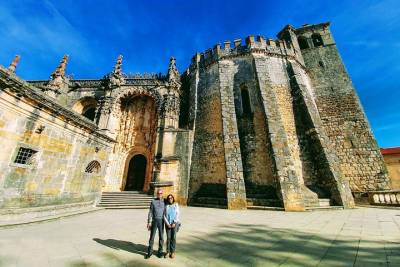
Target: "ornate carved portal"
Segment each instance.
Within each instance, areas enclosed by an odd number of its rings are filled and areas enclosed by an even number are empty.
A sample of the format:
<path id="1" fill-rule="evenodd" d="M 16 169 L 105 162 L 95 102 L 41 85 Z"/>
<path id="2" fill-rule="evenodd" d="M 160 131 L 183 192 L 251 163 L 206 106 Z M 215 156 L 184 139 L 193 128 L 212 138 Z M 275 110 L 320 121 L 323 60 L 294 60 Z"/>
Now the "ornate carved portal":
<path id="1" fill-rule="evenodd" d="M 130 174 L 129 169 L 139 169 L 144 168 L 145 170 L 144 181 L 136 181 L 140 184 L 144 184 L 142 188 L 134 188 L 138 190 L 148 191 L 151 180 L 153 167 L 154 153 L 157 131 L 157 115 L 155 102 L 153 98 L 145 95 L 135 95 L 133 96 L 127 96 L 121 99 L 121 108 L 117 138 L 116 152 L 122 153 L 127 155 L 125 162 L 123 179 L 121 185 L 121 190 L 131 190 L 127 181 Z M 132 164 L 141 164 L 140 161 L 133 161 L 130 165 L 131 159 L 140 154 L 145 157 L 146 166 L 132 166 Z"/>

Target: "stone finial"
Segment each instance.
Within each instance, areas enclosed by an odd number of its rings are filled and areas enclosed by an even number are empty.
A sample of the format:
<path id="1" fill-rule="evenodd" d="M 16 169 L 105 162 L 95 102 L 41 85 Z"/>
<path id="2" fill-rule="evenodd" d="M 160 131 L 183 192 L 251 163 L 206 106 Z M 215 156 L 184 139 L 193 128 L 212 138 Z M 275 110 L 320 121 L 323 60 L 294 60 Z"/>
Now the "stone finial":
<path id="1" fill-rule="evenodd" d="M 109 81 L 109 85 L 111 88 L 116 87 L 118 87 L 124 84 L 125 84 L 124 73 L 123 75 L 122 68 L 122 60 L 123 56 L 121 55 L 120 54 L 117 58 L 117 59 L 112 72 L 108 75 Z"/>
<path id="2" fill-rule="evenodd" d="M 53 79 L 60 77 L 62 78 L 66 76 L 65 75 L 66 66 L 68 62 L 69 57 L 68 55 L 64 55 L 62 60 L 61 61 L 59 65 L 56 69 L 51 75 L 51 79 L 55 80 Z"/>
<path id="3" fill-rule="evenodd" d="M 51 74 L 50 79 L 46 87 L 47 87 L 47 91 L 46 91 L 50 96 L 55 97 L 60 94 L 65 84 L 65 73 L 66 67 L 69 57 L 68 55 L 64 55 L 60 63 L 54 72 Z"/>
<path id="4" fill-rule="evenodd" d="M 117 58 L 116 63 L 113 70 L 113 74 L 118 75 L 122 75 L 122 60 L 123 56 L 121 55 L 120 54 Z"/>
<path id="5" fill-rule="evenodd" d="M 176 83 L 180 83 L 180 74 L 176 66 L 176 59 L 173 57 L 171 57 L 168 69 L 168 80 L 171 84 L 171 82 Z"/>
<path id="6" fill-rule="evenodd" d="M 13 60 L 11 64 L 9 65 L 8 70 L 9 70 L 14 73 L 15 73 L 16 68 L 18 63 L 20 60 L 20 55 L 16 55 Z"/>

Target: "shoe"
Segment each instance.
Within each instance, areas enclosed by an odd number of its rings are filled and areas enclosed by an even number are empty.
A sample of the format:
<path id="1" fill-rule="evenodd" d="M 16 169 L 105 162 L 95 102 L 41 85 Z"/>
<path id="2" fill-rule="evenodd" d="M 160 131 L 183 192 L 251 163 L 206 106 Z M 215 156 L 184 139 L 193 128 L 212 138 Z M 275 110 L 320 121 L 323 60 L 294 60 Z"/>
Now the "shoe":
<path id="1" fill-rule="evenodd" d="M 159 252 L 157 253 L 159 258 L 161 258 L 165 255 L 164 254 L 163 252 Z"/>
<path id="2" fill-rule="evenodd" d="M 175 253 L 171 253 L 170 256 L 170 258 L 174 258 L 175 257 Z"/>
<path id="3" fill-rule="evenodd" d="M 166 258 L 167 258 L 168 252 L 164 253 L 163 257 Z"/>
<path id="4" fill-rule="evenodd" d="M 145 255 L 145 259 L 149 259 L 152 255 L 152 253 L 149 253 Z"/>

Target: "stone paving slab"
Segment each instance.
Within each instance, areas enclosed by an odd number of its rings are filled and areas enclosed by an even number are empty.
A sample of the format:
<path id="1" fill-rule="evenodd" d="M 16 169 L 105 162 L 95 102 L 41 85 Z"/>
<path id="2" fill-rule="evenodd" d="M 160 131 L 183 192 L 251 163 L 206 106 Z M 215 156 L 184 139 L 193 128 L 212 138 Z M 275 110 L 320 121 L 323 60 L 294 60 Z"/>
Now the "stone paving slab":
<path id="1" fill-rule="evenodd" d="M 20 266 L 27 267 L 36 266 L 45 267 L 49 266 L 86 267 L 154 266 L 323 266 L 400 266 L 400 211 L 396 210 L 361 208 L 348 210 L 323 211 L 291 213 L 286 212 L 257 210 L 237 211 L 207 208 L 182 207 L 182 229 L 178 234 L 177 258 L 173 259 L 160 259 L 154 256 L 148 260 L 144 259 L 149 232 L 145 229 L 147 210 L 105 210 L 38 224 L 24 225 L 12 228 L 0 229 L 0 267 Z"/>
<path id="2" fill-rule="evenodd" d="M 35 217 L 19 218 L 18 217 L 13 219 L 5 219 L 0 216 L 0 228 L 8 228 L 22 225 L 27 224 L 43 222 L 45 222 L 62 218 L 79 215 L 91 212 L 95 212 L 104 209 L 102 208 L 101 208 L 89 206 L 89 207 L 80 208 L 72 210 L 68 210 L 56 212 L 52 215 L 47 215 Z"/>

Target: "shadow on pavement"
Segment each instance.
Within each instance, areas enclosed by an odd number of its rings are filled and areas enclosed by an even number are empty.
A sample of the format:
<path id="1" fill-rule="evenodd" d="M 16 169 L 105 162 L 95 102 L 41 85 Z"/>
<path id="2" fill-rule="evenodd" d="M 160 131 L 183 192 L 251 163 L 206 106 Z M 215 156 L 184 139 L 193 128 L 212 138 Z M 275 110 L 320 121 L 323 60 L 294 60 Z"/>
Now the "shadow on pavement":
<path id="1" fill-rule="evenodd" d="M 137 244 L 127 241 L 118 240 L 114 239 L 104 239 L 94 238 L 93 240 L 105 246 L 115 249 L 120 250 L 124 250 L 133 253 L 138 254 L 143 256 L 146 255 L 147 250 L 147 246 L 146 246 L 142 244 Z"/>
<path id="2" fill-rule="evenodd" d="M 360 239 L 360 234 L 355 234 L 350 231 L 348 234 L 336 235 L 325 233 L 299 231 L 291 229 L 282 229 L 270 228 L 264 225 L 236 224 L 227 224 L 206 233 L 200 230 L 189 233 L 183 239 L 177 238 L 177 256 L 174 263 L 186 266 L 316 266 L 399 266 L 400 262 L 400 242 L 383 240 L 383 236 L 367 236 Z M 122 259 L 121 256 L 109 253 L 102 265 L 97 265 L 93 263 L 75 262 L 73 267 L 122 266 L 143 266 L 152 263 L 143 259 L 139 260 Z M 146 254 L 146 246 L 125 241 L 110 239 L 102 240 L 95 237 L 94 241 L 114 249 L 123 250 L 141 255 Z"/>

